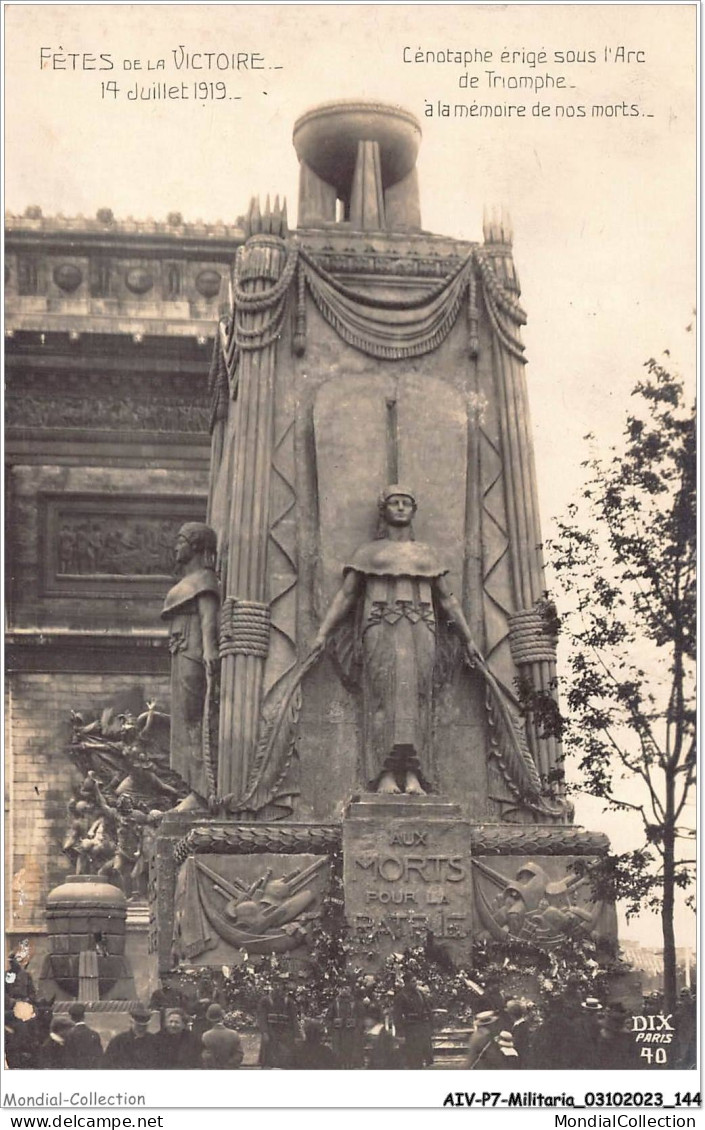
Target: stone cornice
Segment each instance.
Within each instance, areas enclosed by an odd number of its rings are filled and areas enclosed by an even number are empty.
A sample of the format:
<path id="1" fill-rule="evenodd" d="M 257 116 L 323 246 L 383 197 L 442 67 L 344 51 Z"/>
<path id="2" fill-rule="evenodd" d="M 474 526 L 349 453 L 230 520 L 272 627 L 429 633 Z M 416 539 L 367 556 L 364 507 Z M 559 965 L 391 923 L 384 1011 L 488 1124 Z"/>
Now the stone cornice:
<path id="1" fill-rule="evenodd" d="M 11 629 L 6 636 L 6 672 L 11 673 L 114 673 L 167 675 L 170 664 L 167 635 L 158 631 L 144 631 L 122 632 L 112 629 L 108 632 L 54 628 Z"/>
<path id="2" fill-rule="evenodd" d="M 126 315 L 118 310 L 112 316 L 103 312 L 92 314 L 88 311 L 73 313 L 70 309 L 49 313 L 45 303 L 33 298 L 31 306 L 23 302 L 21 297 L 6 301 L 5 317 L 6 337 L 11 339 L 16 332 L 36 333 L 46 336 L 50 334 L 98 334 L 103 335 L 122 334 L 133 337 L 138 344 L 142 338 L 162 337 L 167 339 L 194 338 L 202 345 L 215 335 L 217 320 L 215 315 L 208 319 L 169 319 L 167 310 L 163 310 L 163 317 L 148 317 L 140 314 L 133 309 Z"/>
<path id="3" fill-rule="evenodd" d="M 107 222 L 81 215 L 70 217 L 61 215 L 36 218 L 5 213 L 5 232 L 8 245 L 15 243 L 43 245 L 85 242 L 93 245 L 104 244 L 114 247 L 122 245 L 127 249 L 136 245 L 143 247 L 147 244 L 173 250 L 175 246 L 180 250 L 206 244 L 210 249 L 217 248 L 232 257 L 235 247 L 244 241 L 245 233 L 239 225 L 221 222 L 207 223 L 202 221 L 171 223 L 152 219 L 138 220 L 131 217 Z"/>
<path id="4" fill-rule="evenodd" d="M 56 217 L 6 216 L 5 254 L 5 310 L 7 331 L 50 333 L 131 335 L 138 341 L 147 336 L 212 338 L 218 318 L 229 310 L 229 276 L 236 252 L 245 235 L 236 225 L 142 221 L 117 221 L 100 215 L 97 219 Z"/>

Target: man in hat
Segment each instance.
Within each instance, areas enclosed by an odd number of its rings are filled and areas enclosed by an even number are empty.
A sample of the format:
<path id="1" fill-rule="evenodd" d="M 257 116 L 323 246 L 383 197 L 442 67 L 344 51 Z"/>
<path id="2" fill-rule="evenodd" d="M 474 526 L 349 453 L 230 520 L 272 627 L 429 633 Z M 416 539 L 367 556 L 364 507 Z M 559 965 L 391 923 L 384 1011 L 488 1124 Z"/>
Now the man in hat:
<path id="1" fill-rule="evenodd" d="M 66 1037 L 69 1031 L 73 1026 L 73 1021 L 66 1014 L 58 1014 L 51 1019 L 50 1031 L 46 1040 L 42 1045 L 39 1054 L 39 1068 L 53 1070 L 64 1069 L 70 1066 L 67 1060 Z"/>
<path id="2" fill-rule="evenodd" d="M 491 1010 L 486 1010 L 475 1015 L 474 1028 L 468 1044 L 468 1053 L 465 1067 L 469 1069 L 483 1070 L 489 1067 L 496 1067 L 498 1063 L 498 1052 L 494 1044 L 494 1037 L 498 1029 L 499 1018 L 497 1013 Z"/>
<path id="3" fill-rule="evenodd" d="M 258 1007 L 257 1020 L 261 1035 L 259 1062 L 261 1067 L 278 1068 L 292 1067 L 295 1042 L 301 1038 L 302 1034 L 295 1002 L 288 992 L 288 974 L 282 974 L 280 979 L 262 999 Z"/>
<path id="4" fill-rule="evenodd" d="M 102 1066 L 106 1069 L 153 1069 L 158 1067 L 155 1042 L 155 1037 L 147 1031 L 151 1018 L 151 1013 L 140 1001 L 130 1006 L 131 1029 L 118 1033 L 108 1044 Z"/>
<path id="5" fill-rule="evenodd" d="M 599 1070 L 599 1044 L 601 1023 L 603 1014 L 603 1006 L 599 999 L 594 997 L 587 997 L 581 1004 L 578 1022 L 574 1027 L 574 1037 L 572 1044 L 570 1061 L 567 1066 Z"/>
<path id="6" fill-rule="evenodd" d="M 326 1016 L 331 1036 L 332 1047 L 341 1068 L 348 1069 L 363 1068 L 364 1061 L 365 1009 L 359 997 L 354 995 L 349 986 L 342 986 Z"/>
<path id="7" fill-rule="evenodd" d="M 487 1047 L 487 1052 L 478 1065 L 478 1069 L 509 1070 L 517 1069 L 521 1066 L 511 1032 L 502 1029 L 493 1039 L 492 1046 Z"/>
<path id="8" fill-rule="evenodd" d="M 518 1058 L 518 1065 L 523 1068 L 530 1066 L 531 1035 L 531 1029 L 528 1016 L 528 1008 L 524 1001 L 517 999 L 510 999 L 506 1005 L 506 1013 L 511 1023 L 510 1030 Z"/>
<path id="9" fill-rule="evenodd" d="M 628 1031 L 629 1019 L 624 1005 L 619 1001 L 614 1001 L 597 1013 L 597 1037 L 589 1066 L 599 1071 L 609 1070 L 618 1071 L 632 1071 L 641 1066 L 637 1057 L 638 1053 L 632 1034 Z"/>
<path id="10" fill-rule="evenodd" d="M 432 1011 L 428 1000 L 418 987 L 415 977 L 410 973 L 405 973 L 403 986 L 395 995 L 393 1013 L 397 1034 L 405 1041 L 403 1046 L 405 1066 L 411 1069 L 420 1069 L 433 1063 L 432 1034 Z"/>
<path id="11" fill-rule="evenodd" d="M 244 1058 L 242 1043 L 237 1033 L 225 1026 L 223 1008 L 216 1003 L 211 1003 L 206 1010 L 206 1020 L 210 1026 L 201 1036 L 202 1052 L 201 1058 L 203 1067 L 210 1069 L 232 1069 L 239 1068 Z"/>
<path id="12" fill-rule="evenodd" d="M 103 1055 L 102 1043 L 98 1033 L 86 1024 L 85 1020 L 86 1006 L 81 1002 L 75 1001 L 69 1007 L 68 1012 L 74 1026 L 65 1034 L 66 1056 L 66 1066 L 75 1069 L 96 1069 L 102 1065 Z"/>

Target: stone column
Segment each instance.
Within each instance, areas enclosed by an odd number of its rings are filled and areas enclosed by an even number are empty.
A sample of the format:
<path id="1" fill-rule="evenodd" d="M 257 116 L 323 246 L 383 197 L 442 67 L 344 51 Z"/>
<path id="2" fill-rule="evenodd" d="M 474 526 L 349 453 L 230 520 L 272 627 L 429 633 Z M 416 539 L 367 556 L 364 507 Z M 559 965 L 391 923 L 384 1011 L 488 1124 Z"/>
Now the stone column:
<path id="1" fill-rule="evenodd" d="M 498 403 L 511 568 L 516 609 L 509 619 L 512 658 L 523 674 L 527 675 L 535 690 L 554 694 L 556 668 L 554 641 L 545 631 L 539 605 L 546 591 L 533 449 L 525 374 L 525 360 L 516 322 L 524 315 L 517 306 L 515 314 L 506 303 L 501 307 L 486 290 L 486 299 L 493 328 L 493 359 Z M 557 765 L 562 753 L 557 739 L 540 737 L 533 726 L 527 728 L 532 754 L 539 772 L 544 779 Z M 487 247 L 489 261 L 508 292 L 518 294 L 519 289 L 511 255 L 511 244 L 505 242 Z"/>
<path id="2" fill-rule="evenodd" d="M 357 156 L 351 191 L 350 208 L 350 222 L 353 229 L 360 231 L 368 230 L 375 231 L 383 230 L 386 226 L 384 214 L 384 197 L 381 166 L 380 147 L 377 141 L 359 140 L 357 148 Z"/>
<path id="3" fill-rule="evenodd" d="M 285 293 L 278 299 L 278 284 L 286 261 L 286 245 L 280 237 L 269 234 L 255 234 L 247 241 L 239 256 L 237 284 L 246 301 L 235 304 L 237 342 L 241 352 L 235 430 L 237 438 L 227 530 L 227 557 L 221 639 L 221 702 L 218 773 L 218 795 L 229 798 L 230 811 L 237 810 L 237 801 L 244 793 L 258 736 L 263 670 L 268 650 L 269 608 L 266 599 L 266 561 L 269 515 L 269 495 L 273 438 L 273 413 L 277 339 L 280 332 Z"/>

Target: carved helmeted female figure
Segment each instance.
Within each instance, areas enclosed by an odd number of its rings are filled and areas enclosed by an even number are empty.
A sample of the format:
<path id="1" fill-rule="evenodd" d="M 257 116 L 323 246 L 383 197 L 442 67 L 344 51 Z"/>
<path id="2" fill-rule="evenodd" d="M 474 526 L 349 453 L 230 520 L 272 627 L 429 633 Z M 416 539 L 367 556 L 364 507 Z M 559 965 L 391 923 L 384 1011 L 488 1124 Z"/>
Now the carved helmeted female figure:
<path id="1" fill-rule="evenodd" d="M 386 487 L 379 499 L 380 518 L 385 528 L 379 540 L 360 546 L 344 569 L 344 580 L 321 625 L 314 647 L 322 648 L 333 632 L 355 608 L 354 649 L 361 664 L 364 720 L 363 739 L 363 774 L 366 787 L 377 792 L 422 795 L 432 787 L 432 730 L 433 674 L 436 657 L 437 609 L 442 609 L 455 625 L 469 650 L 476 652 L 470 630 L 459 603 L 449 589 L 445 569 L 431 546 L 414 540 L 411 525 L 417 506 L 412 490 L 397 484 Z"/>
<path id="2" fill-rule="evenodd" d="M 218 663 L 218 617 L 220 601 L 218 580 L 213 568 L 216 550 L 216 535 L 211 528 L 201 523 L 191 522 L 182 526 L 177 537 L 175 549 L 177 563 L 183 567 L 184 575 L 168 592 L 161 615 L 170 625 L 171 679 L 171 731 L 170 752 L 171 766 L 191 788 L 191 795 L 178 807 L 183 808 L 194 807 L 203 802 L 210 792 L 204 750 L 204 712 L 208 712 L 207 691 L 216 675 Z"/>

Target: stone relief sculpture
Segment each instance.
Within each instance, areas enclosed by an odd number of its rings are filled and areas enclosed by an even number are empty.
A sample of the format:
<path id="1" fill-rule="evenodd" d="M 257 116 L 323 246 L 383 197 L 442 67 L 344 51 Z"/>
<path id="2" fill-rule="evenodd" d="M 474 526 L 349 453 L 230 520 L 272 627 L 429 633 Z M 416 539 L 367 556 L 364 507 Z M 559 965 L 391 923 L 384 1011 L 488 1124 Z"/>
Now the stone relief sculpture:
<path id="1" fill-rule="evenodd" d="M 79 874 L 92 872 L 120 885 L 127 898 L 144 892 L 150 860 L 150 941 L 161 975 L 183 966 L 220 966 L 248 955 L 283 954 L 304 961 L 312 923 L 337 901 L 336 854 L 342 850 L 344 913 L 355 934 L 378 941 L 371 963 L 418 942 L 423 932 L 455 960 L 469 961 L 473 937 L 519 938 L 557 945 L 565 936 L 609 936 L 609 916 L 557 857 L 593 853 L 561 792 L 559 747 L 521 707 L 513 689 L 518 679 L 548 693 L 555 683 L 555 647 L 543 615 L 545 588 L 519 326 L 524 322 L 508 232 L 486 224 L 482 246 L 429 235 L 421 229 L 414 165 L 421 129 L 400 108 L 343 104 L 304 115 L 295 131 L 302 175 L 302 221 L 293 235 L 278 201 L 262 213 L 253 200 L 233 266 L 231 311 L 218 323 L 210 376 L 212 452 L 207 524 L 188 521 L 177 533 L 174 553 L 183 573 L 163 602 L 171 657 L 170 735 L 153 702 L 139 718 L 107 711 L 93 724 L 75 719 L 73 755 L 85 778 L 71 802 L 64 850 Z M 158 515 L 97 515 L 77 501 L 52 517 L 57 575 L 155 576 L 170 569 L 177 523 Z M 188 390 L 179 390 L 168 411 L 190 413 Z M 138 405 L 141 426 L 157 409 Z M 344 1008 L 333 1022 L 356 1023 Z M 496 871 L 477 856 L 499 857 Z"/>
<path id="2" fill-rule="evenodd" d="M 69 826 L 62 849 L 74 866 L 74 873 L 78 875 L 91 874 L 102 875 L 120 886 L 128 899 L 136 892 L 146 897 L 148 857 L 153 842 L 154 834 L 163 814 L 159 808 L 146 813 L 134 806 L 129 793 L 118 794 L 115 804 L 111 804 L 101 790 L 96 775 L 91 771 L 67 806 Z"/>
<path id="3" fill-rule="evenodd" d="M 156 829 L 165 811 L 177 804 L 187 793 L 187 785 L 168 767 L 169 716 L 157 710 L 155 701 L 149 701 L 145 711 L 136 717 L 130 713 L 116 713 L 112 707 L 105 708 L 98 719 L 88 722 L 79 714 L 72 713 L 73 730 L 69 752 L 72 760 L 83 776 L 67 805 L 67 830 L 61 849 L 70 861 L 75 874 L 100 874 L 119 884 L 129 898 L 132 894 L 146 895 L 147 862 Z"/>
<path id="4" fill-rule="evenodd" d="M 299 857 L 300 862 L 291 870 L 283 870 L 284 859 L 274 857 L 259 857 L 272 863 L 248 881 L 231 872 L 229 876 L 222 874 L 224 857 L 216 857 L 221 873 L 208 865 L 202 856 L 191 854 L 181 866 L 175 892 L 175 923 L 173 945 L 176 954 L 191 958 L 224 942 L 228 947 L 243 948 L 254 954 L 289 952 L 301 946 L 306 937 L 309 924 L 315 918 L 329 870 L 328 857 L 310 860 L 310 856 Z"/>
<path id="5" fill-rule="evenodd" d="M 541 864 L 531 859 L 521 860 L 511 878 L 479 859 L 473 859 L 476 903 L 480 921 L 489 936 L 499 940 L 512 937 L 550 947 L 572 936 L 585 936 L 597 940 L 603 937 L 613 937 L 616 932 L 614 905 L 592 897 L 588 873 L 571 874 L 562 869 L 561 878 L 553 878 Z"/>
<path id="6" fill-rule="evenodd" d="M 98 719 L 86 723 L 81 714 L 73 712 L 71 721 L 73 729 L 69 749 L 70 757 L 84 778 L 71 803 L 76 804 L 88 802 L 95 807 L 96 785 L 100 786 L 106 796 L 129 795 L 134 804 L 143 811 L 158 808 L 162 810 L 171 807 L 184 796 L 184 783 L 168 767 L 169 738 L 169 715 L 157 710 L 155 701 L 149 701 L 145 711 L 136 717 L 129 713 L 116 713 L 112 707 L 105 708 Z"/>
<path id="7" fill-rule="evenodd" d="M 413 491 L 396 483 L 385 488 L 378 501 L 382 537 L 359 547 L 344 569 L 344 581 L 323 620 L 314 646 L 322 651 L 332 633 L 356 610 L 354 625 L 347 623 L 354 637 L 350 643 L 339 641 L 338 654 L 342 656 L 348 678 L 355 679 L 359 667 L 363 698 L 363 778 L 367 789 L 382 793 L 422 795 L 432 789 L 432 735 L 433 678 L 437 647 L 437 609 L 441 609 L 455 624 L 471 656 L 476 650 L 467 621 L 445 578 L 448 570 L 438 561 L 433 547 L 413 540 L 412 522 L 417 506 Z"/>
<path id="8" fill-rule="evenodd" d="M 507 778 L 529 806 L 543 808 L 540 779 L 527 745 L 524 725 L 510 691 L 498 683 L 480 654 L 460 604 L 450 590 L 443 565 L 430 545 L 413 540 L 412 520 L 417 508 L 413 490 L 395 483 L 385 488 L 378 501 L 382 536 L 358 548 L 344 570 L 344 580 L 321 623 L 312 654 L 321 654 L 329 639 L 345 680 L 363 691 L 363 786 L 371 791 L 392 794 L 423 795 L 433 788 L 432 720 L 435 672 L 446 644 L 438 615 L 443 613 L 461 640 L 465 663 L 478 671 L 486 683 L 488 708 L 496 735 L 494 752 Z"/>
<path id="9" fill-rule="evenodd" d="M 95 778 L 89 774 L 84 779 L 67 804 L 67 827 L 66 836 L 62 845 L 62 850 L 72 864 L 76 874 L 82 874 L 88 871 L 87 841 L 94 826 L 100 815 L 95 789 Z"/>
<path id="10" fill-rule="evenodd" d="M 474 663 L 487 698 L 472 752 L 460 749 L 471 708 L 459 682 L 442 757 L 477 769 L 475 750 L 484 745 L 491 769 L 473 799 L 473 806 L 508 821 L 545 819 L 562 822 L 569 816 L 565 804 L 547 801 L 561 756 L 555 740 L 539 734 L 533 719 L 521 719 L 511 690 L 520 671 L 538 689 L 551 693 L 555 656 L 535 605 L 545 591 L 532 478 L 532 451 L 523 413 L 523 321 L 508 232 L 486 228 L 484 246 L 447 242 L 441 275 L 424 275 L 424 287 L 383 296 L 366 288 L 379 271 L 371 247 L 319 241 L 319 221 L 336 226 L 334 199 L 349 199 L 352 230 L 404 231 L 404 260 L 426 267 L 430 251 L 420 233 L 414 163 L 421 137 L 418 122 L 396 106 L 329 104 L 300 118 L 294 134 L 302 172 L 302 230 L 292 236 L 278 202 L 263 213 L 254 199 L 244 227 L 247 237 L 234 262 L 231 315 L 219 323 L 211 369 L 212 459 L 208 519 L 217 531 L 222 575 L 220 735 L 217 777 L 219 808 L 241 818 L 282 819 L 304 804 L 321 813 L 334 802 L 323 787 L 300 800 L 306 770 L 299 752 L 318 745 L 301 686 L 316 657 L 304 655 L 305 630 L 322 591 L 328 601 L 338 568 L 365 536 L 368 493 L 407 474 L 423 488 L 425 534 L 458 593 L 472 600 L 472 625 L 485 659 Z M 375 766 L 363 766 L 363 785 L 408 794 L 459 788 L 459 773 L 432 785 L 429 760 L 385 777 Z M 365 286 L 337 277 L 325 255 L 352 250 Z M 367 703 L 372 665 L 362 663 L 363 649 L 357 655 Z M 421 730 L 432 716 L 427 703 L 415 712 Z M 428 652 L 441 661 L 440 632 Z M 342 527 L 341 505 L 347 510 L 349 538 Z M 419 672 L 439 669 L 420 658 Z M 368 745 L 371 715 L 364 709 Z M 466 309 L 467 335 L 458 318 Z M 366 212 L 370 200 L 385 206 Z"/>
<path id="11" fill-rule="evenodd" d="M 96 776 L 91 772 L 81 785 L 81 795 L 88 795 L 87 787 L 90 786 L 90 800 L 79 801 L 74 804 L 70 801 L 68 808 L 72 817 L 69 835 L 64 845 L 64 850 L 75 865 L 75 874 L 98 874 L 109 860 L 113 858 L 116 850 L 117 827 L 112 813 L 106 811 L 104 798 L 101 794 Z"/>
<path id="12" fill-rule="evenodd" d="M 171 766 L 192 790 L 182 804 L 184 808 L 199 807 L 216 794 L 215 770 L 211 761 L 211 730 L 216 678 L 218 669 L 218 617 L 220 605 L 220 593 L 214 566 L 217 545 L 215 531 L 201 523 L 185 523 L 180 530 L 175 545 L 177 563 L 183 567 L 183 576 L 168 592 L 161 615 L 170 626 L 171 678 Z"/>
<path id="13" fill-rule="evenodd" d="M 115 789 L 116 797 L 129 796 L 132 803 L 144 808 L 165 804 L 173 805 L 178 803 L 182 790 L 165 780 L 161 769 L 153 758 L 137 744 L 128 747 L 125 754 L 128 768 L 128 774 L 120 780 Z"/>
<path id="14" fill-rule="evenodd" d="M 179 964 L 220 966 L 236 953 L 305 955 L 308 924 L 322 909 L 334 849 L 342 848 L 344 914 L 355 934 L 377 939 L 369 964 L 432 935 L 454 960 L 468 961 L 477 935 L 549 939 L 604 930 L 600 913 L 556 857 L 602 855 L 606 846 L 572 825 L 572 810 L 563 793 L 560 741 L 545 733 L 522 688 L 552 695 L 555 685 L 555 640 L 545 609 L 545 584 L 520 325 L 525 324 L 508 223 L 488 219 L 481 244 L 430 235 L 421 228 L 415 162 L 421 135 L 419 123 L 399 107 L 347 102 L 325 105 L 303 115 L 293 133 L 301 171 L 300 223 L 290 233 L 285 208 L 252 200 L 233 265 L 230 310 L 218 323 L 210 372 L 211 452 L 207 537 L 181 539 L 179 554 L 187 575 L 169 593 L 163 615 L 172 622 L 172 765 L 187 781 L 195 818 L 166 818 L 159 831 L 154 872 L 154 948 L 162 974 Z M 533 884 L 516 871 L 528 852 L 545 873 Z M 213 737 L 216 608 L 218 616 L 218 743 Z M 497 871 L 481 870 L 477 854 L 498 857 Z M 217 536 L 221 602 L 212 569 Z M 193 642 L 175 617 L 192 615 Z"/>
<path id="15" fill-rule="evenodd" d="M 146 894 L 146 861 L 142 854 L 147 845 L 143 838 L 145 830 L 157 825 L 163 815 L 159 810 L 146 814 L 134 808 L 129 796 L 121 795 L 114 806 L 109 804 L 99 788 L 95 788 L 100 808 L 105 820 L 102 829 L 108 827 L 112 835 L 105 836 L 101 854 L 109 856 L 96 872 L 118 883 L 127 899 L 133 898 L 134 884 L 138 884 L 142 894 Z M 96 839 L 100 831 L 96 828 Z"/>

